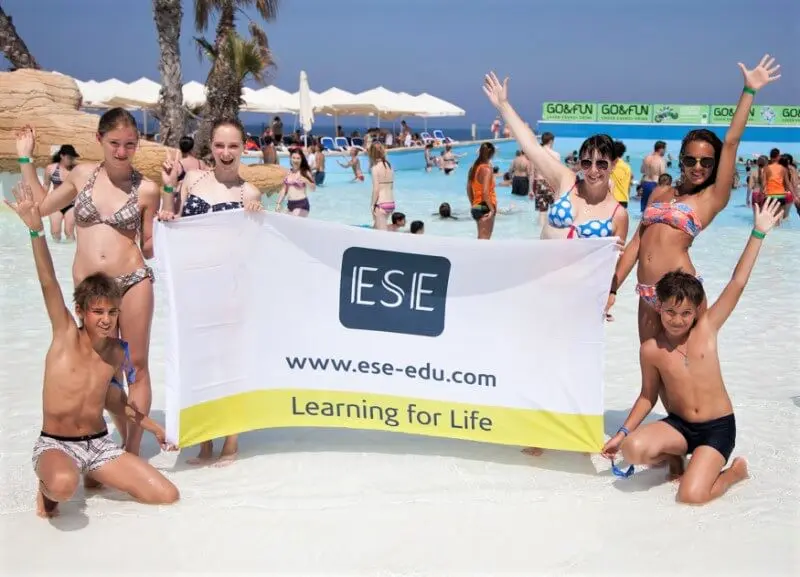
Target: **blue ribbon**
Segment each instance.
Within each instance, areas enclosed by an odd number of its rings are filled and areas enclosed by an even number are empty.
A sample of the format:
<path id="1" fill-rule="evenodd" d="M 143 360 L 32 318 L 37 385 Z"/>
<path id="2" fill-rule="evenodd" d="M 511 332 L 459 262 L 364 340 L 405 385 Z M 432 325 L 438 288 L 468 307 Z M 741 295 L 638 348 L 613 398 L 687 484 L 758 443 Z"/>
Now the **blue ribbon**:
<path id="1" fill-rule="evenodd" d="M 612 458 L 611 462 L 612 468 L 612 473 L 616 476 L 622 478 L 628 478 L 634 474 L 634 466 L 630 465 L 628 469 L 624 471 L 617 467 Z"/>

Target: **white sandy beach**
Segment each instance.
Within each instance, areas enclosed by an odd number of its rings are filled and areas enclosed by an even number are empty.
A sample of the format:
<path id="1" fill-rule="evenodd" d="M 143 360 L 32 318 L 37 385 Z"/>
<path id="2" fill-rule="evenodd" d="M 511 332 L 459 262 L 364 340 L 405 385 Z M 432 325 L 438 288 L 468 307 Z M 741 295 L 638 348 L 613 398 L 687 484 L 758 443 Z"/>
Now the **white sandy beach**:
<path id="1" fill-rule="evenodd" d="M 722 332 L 720 344 L 724 375 L 736 409 L 738 436 L 734 454 L 748 457 L 752 478 L 709 506 L 694 508 L 674 504 L 675 486 L 664 482 L 664 469 L 638 471 L 631 479 L 616 480 L 601 457 L 549 452 L 539 458 L 526 457 L 516 448 L 369 432 L 334 430 L 269 430 L 243 435 L 241 461 L 226 469 L 192 469 L 182 463 L 195 449 L 160 455 L 152 437 L 146 437 L 144 454 L 182 489 L 182 501 L 171 507 L 146 507 L 108 490 L 87 496 L 81 491 L 52 522 L 34 515 L 35 480 L 30 454 L 41 424 L 42 365 L 50 334 L 24 228 L 7 212 L 0 212 L 0 403 L 0 461 L 4 478 L 0 489 L 1 575 L 90 575 L 263 574 L 330 575 L 711 575 L 784 576 L 800 574 L 800 383 L 798 281 L 796 262 L 800 241 L 796 226 L 770 234 L 743 300 Z M 616 432 L 639 390 L 634 281 L 627 280 L 607 330 L 606 431 Z M 713 228 L 699 237 L 692 254 L 713 300 L 727 281 L 746 238 L 747 228 Z M 166 298 L 156 282 L 157 308 L 153 334 L 154 417 L 162 422 Z M 73 245 L 55 245 L 54 258 L 65 293 L 70 294 Z"/>

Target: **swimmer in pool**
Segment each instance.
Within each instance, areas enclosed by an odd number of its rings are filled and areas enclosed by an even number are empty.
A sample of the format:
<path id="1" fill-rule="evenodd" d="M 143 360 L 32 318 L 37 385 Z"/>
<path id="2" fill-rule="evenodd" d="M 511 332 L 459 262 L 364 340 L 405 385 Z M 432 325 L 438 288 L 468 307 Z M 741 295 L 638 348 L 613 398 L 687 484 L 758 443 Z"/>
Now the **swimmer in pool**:
<path id="1" fill-rule="evenodd" d="M 765 237 L 782 219 L 782 208 L 776 199 L 768 199 L 762 208 L 756 205 L 752 232 L 730 280 L 715 303 L 705 310 L 701 308 L 705 300 L 703 284 L 692 274 L 678 270 L 666 273 L 657 283 L 656 290 L 660 303 L 661 327 L 656 335 L 640 344 L 642 386 L 640 394 L 622 427 L 604 446 L 602 455 L 612 459 L 621 448 L 625 461 L 631 464 L 652 466 L 668 462 L 672 479 L 681 479 L 676 501 L 688 504 L 704 504 L 722 495 L 734 484 L 748 477 L 747 463 L 743 457 L 734 458 L 729 468 L 723 470 L 735 446 L 736 426 L 732 404 L 723 382 L 718 352 L 718 333 L 735 308 L 749 279 Z M 658 422 L 639 427 L 657 401 L 662 384 L 669 402 L 668 417 Z M 684 457 L 688 453 L 692 456 L 684 474 Z"/>
<path id="2" fill-rule="evenodd" d="M 354 182 L 364 182 L 364 176 L 361 167 L 360 159 L 358 158 L 359 150 L 353 146 L 350 151 L 350 160 L 345 163 L 337 161 L 340 166 L 344 168 L 352 168 L 354 175 Z"/>
<path id="3" fill-rule="evenodd" d="M 442 220 L 458 220 L 458 217 L 453 214 L 450 204 L 445 202 L 440 204 L 439 209 L 437 213 L 433 213 L 433 216 L 438 216 Z"/>
<path id="4" fill-rule="evenodd" d="M 177 488 L 150 464 L 110 440 L 103 415 L 104 408 L 121 419 L 126 419 L 153 433 L 162 447 L 168 449 L 163 429 L 127 401 L 122 390 L 123 372 L 130 384 L 136 379 L 126 342 L 117 338 L 122 289 L 113 278 L 101 272 L 85 276 L 74 290 L 76 321 L 64 301 L 47 244 L 41 214 L 30 187 L 21 183 L 13 188 L 15 202 L 5 201 L 29 229 L 35 265 L 51 326 L 52 338 L 45 360 L 42 400 L 43 416 L 41 432 L 33 448 L 33 466 L 38 479 L 37 514 L 42 517 L 56 517 L 59 503 L 67 501 L 75 494 L 82 476 L 127 493 L 144 504 L 172 504 L 180 498 Z"/>

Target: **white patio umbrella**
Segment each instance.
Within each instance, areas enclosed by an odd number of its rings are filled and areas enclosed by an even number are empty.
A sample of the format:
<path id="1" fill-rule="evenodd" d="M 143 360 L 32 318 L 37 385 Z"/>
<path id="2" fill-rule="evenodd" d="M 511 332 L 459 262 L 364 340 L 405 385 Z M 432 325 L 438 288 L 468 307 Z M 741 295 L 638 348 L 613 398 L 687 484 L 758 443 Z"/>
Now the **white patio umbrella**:
<path id="1" fill-rule="evenodd" d="M 426 93 L 422 93 L 414 98 L 418 105 L 425 111 L 417 116 L 432 117 L 464 116 L 466 111 L 449 102 Z"/>
<path id="2" fill-rule="evenodd" d="M 101 82 L 97 82 L 93 80 L 77 83 L 82 93 L 83 103 L 84 107 L 91 108 L 110 108 L 108 102 L 112 99 L 125 88 L 127 84 L 115 78 Z"/>
<path id="3" fill-rule="evenodd" d="M 119 89 L 107 103 L 111 106 L 117 106 L 132 109 L 140 109 L 144 110 L 156 107 L 158 103 L 161 85 L 147 78 L 143 77 Z"/>
<path id="4" fill-rule="evenodd" d="M 191 81 L 183 85 L 182 90 L 184 105 L 190 108 L 198 108 L 204 105 L 206 101 L 206 86 L 196 81 Z"/>
<path id="5" fill-rule="evenodd" d="M 358 94 L 354 98 L 360 102 L 371 105 L 377 110 L 378 124 L 381 118 L 390 119 L 396 118 L 402 116 L 412 116 L 422 112 L 422 108 L 414 102 L 413 98 L 409 97 L 404 97 L 381 86 Z"/>
<path id="6" fill-rule="evenodd" d="M 273 113 L 277 114 L 284 113 L 297 113 L 297 106 L 293 101 L 292 95 L 274 86 L 269 86 L 259 90 L 253 90 L 246 87 L 242 89 L 242 96 L 245 102 L 244 111 L 250 112 Z"/>
<path id="7" fill-rule="evenodd" d="M 308 78 L 305 71 L 301 71 L 300 74 L 298 96 L 299 94 L 299 106 L 298 113 L 300 125 L 305 133 L 310 132 L 314 122 L 314 118 Z"/>

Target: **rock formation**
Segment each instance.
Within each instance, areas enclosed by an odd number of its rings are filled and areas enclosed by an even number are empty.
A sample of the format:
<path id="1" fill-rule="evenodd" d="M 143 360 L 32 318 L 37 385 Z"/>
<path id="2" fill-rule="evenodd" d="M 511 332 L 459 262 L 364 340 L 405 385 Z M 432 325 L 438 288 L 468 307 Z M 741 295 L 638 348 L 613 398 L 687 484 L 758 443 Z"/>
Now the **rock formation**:
<path id="1" fill-rule="evenodd" d="M 102 150 L 96 139 L 96 133 L 99 116 L 80 111 L 81 94 L 73 79 L 61 74 L 28 69 L 0 73 L 0 93 L 3 97 L 0 101 L 0 172 L 19 172 L 15 143 L 15 131 L 27 123 L 35 128 L 37 138 L 33 161 L 39 167 L 43 167 L 51 161 L 52 150 L 63 144 L 72 144 L 81 156 L 80 161 L 96 162 L 102 159 Z M 268 194 L 278 190 L 287 171 L 276 165 L 241 165 L 240 173 L 243 178 Z M 160 144 L 142 140 L 133 165 L 149 179 L 160 182 L 160 169 L 168 149 Z"/>

